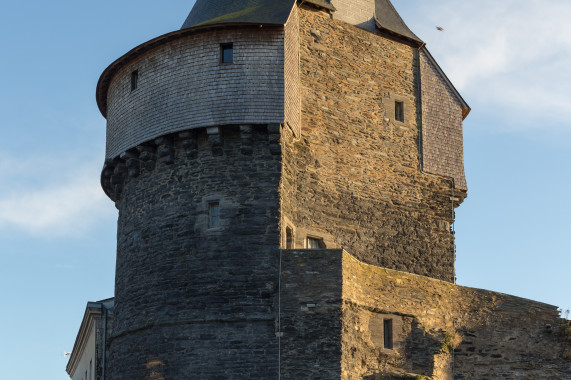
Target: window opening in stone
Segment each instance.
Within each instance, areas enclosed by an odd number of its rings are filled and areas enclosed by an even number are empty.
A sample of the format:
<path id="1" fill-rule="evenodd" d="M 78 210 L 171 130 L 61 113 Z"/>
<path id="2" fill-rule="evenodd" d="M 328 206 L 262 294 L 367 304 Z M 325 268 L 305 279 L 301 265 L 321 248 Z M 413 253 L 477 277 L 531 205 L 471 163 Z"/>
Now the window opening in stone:
<path id="1" fill-rule="evenodd" d="M 210 202 L 209 205 L 209 228 L 213 228 L 221 226 L 220 225 L 220 207 L 219 202 Z"/>
<path id="2" fill-rule="evenodd" d="M 286 227 L 286 249 L 293 249 L 293 231 L 290 227 Z"/>
<path id="3" fill-rule="evenodd" d="M 131 73 L 131 91 L 134 91 L 138 86 L 138 79 L 139 73 L 138 75 L 138 70 L 136 70 Z"/>
<path id="4" fill-rule="evenodd" d="M 232 63 L 233 63 L 233 44 L 231 43 L 225 43 L 220 45 L 221 49 L 221 63 L 225 64 Z"/>
<path id="5" fill-rule="evenodd" d="M 308 236 L 306 239 L 306 249 L 321 249 L 325 248 L 325 246 L 322 239 L 320 238 L 312 237 Z"/>
<path id="6" fill-rule="evenodd" d="M 396 101 L 395 104 L 395 120 L 400 122 L 404 122 L 404 102 Z"/>
<path id="7" fill-rule="evenodd" d="M 393 349 L 393 332 L 392 319 L 384 319 L 384 324 L 383 322 L 384 328 L 384 348 L 387 349 Z"/>

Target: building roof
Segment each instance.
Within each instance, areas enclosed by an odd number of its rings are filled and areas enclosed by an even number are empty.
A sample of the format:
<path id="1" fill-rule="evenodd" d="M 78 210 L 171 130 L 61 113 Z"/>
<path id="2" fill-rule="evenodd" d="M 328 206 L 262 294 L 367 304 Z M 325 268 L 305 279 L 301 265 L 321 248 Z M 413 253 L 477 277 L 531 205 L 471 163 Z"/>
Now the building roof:
<path id="1" fill-rule="evenodd" d="M 391 0 L 375 0 L 375 21 L 378 28 L 391 34 L 395 34 L 399 36 L 412 41 L 420 45 L 424 45 L 424 42 L 411 31 L 400 16 L 390 1 Z"/>
<path id="2" fill-rule="evenodd" d="M 198 26 L 221 24 L 267 24 L 283 25 L 286 23 L 296 0 L 215 0 L 197 0 L 181 29 L 185 29 Z"/>
<path id="3" fill-rule="evenodd" d="M 223 24 L 264 24 L 285 25 L 296 0 L 197 0 L 180 30 L 200 26 Z M 389 0 L 375 0 L 375 17 L 376 25 L 382 30 L 413 41 L 418 44 L 424 44 L 407 26 Z M 305 2 L 334 11 L 335 9 L 329 0 L 306 0 Z"/>
<path id="4" fill-rule="evenodd" d="M 77 367 L 80 362 L 88 341 L 90 332 L 93 327 L 96 318 L 100 318 L 104 314 L 104 310 L 106 310 L 112 315 L 114 308 L 115 298 L 109 298 L 104 300 L 93 302 L 88 302 L 86 308 L 83 319 L 78 332 L 70 358 L 66 367 L 66 371 L 72 378 L 77 368 Z"/>

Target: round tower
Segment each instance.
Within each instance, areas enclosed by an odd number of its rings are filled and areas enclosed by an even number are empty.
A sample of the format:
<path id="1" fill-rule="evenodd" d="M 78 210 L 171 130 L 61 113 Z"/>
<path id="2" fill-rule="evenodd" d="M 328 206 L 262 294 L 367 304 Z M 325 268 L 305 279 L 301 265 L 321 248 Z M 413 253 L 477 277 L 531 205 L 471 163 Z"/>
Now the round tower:
<path id="1" fill-rule="evenodd" d="M 98 105 L 107 122 L 106 160 L 101 179 L 104 190 L 119 210 L 115 300 L 115 320 L 109 345 L 108 379 L 273 378 L 277 374 L 276 299 L 278 277 L 280 149 L 279 136 L 284 120 L 284 27 L 293 8 L 294 0 L 273 4 L 271 14 L 266 13 L 268 1 L 261 1 L 261 13 L 250 13 L 242 19 L 228 18 L 219 23 L 220 16 L 237 10 L 232 0 L 213 8 L 212 2 L 198 0 L 181 30 L 158 37 L 135 48 L 109 66 L 101 76 L 97 90 Z"/>
<path id="2" fill-rule="evenodd" d="M 308 377 L 307 367 L 323 378 L 348 378 L 351 370 L 341 375 L 341 361 L 355 356 L 351 345 L 343 344 L 342 334 L 356 330 L 346 289 L 347 279 L 340 260 L 340 248 L 364 263 L 449 281 L 454 280 L 454 209 L 467 197 L 462 155 L 462 120 L 470 110 L 418 38 L 404 23 L 389 0 L 218 0 L 197 0 L 181 29 L 141 44 L 110 65 L 103 73 L 97 87 L 97 104 L 107 120 L 106 160 L 100 183 L 119 211 L 114 321 L 106 369 L 107 379 L 259 379 Z"/>

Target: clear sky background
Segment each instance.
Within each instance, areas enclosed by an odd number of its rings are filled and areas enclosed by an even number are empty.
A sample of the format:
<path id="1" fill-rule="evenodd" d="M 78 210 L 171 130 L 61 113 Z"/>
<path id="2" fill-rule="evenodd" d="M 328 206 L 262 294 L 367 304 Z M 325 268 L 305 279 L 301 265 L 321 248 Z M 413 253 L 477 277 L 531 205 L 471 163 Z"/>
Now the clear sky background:
<path id="1" fill-rule="evenodd" d="M 0 148 L 0 325 L 3 329 L 0 350 L 2 379 L 66 379 L 64 351 L 71 351 L 87 302 L 113 296 L 117 210 L 98 185 L 104 157 L 105 121 L 97 109 L 94 94 L 98 77 L 109 64 L 136 45 L 180 27 L 195 1 L 187 0 L 153 1 L 92 1 L 52 0 L 12 1 L 0 0 L 0 125 L 3 139 Z M 465 122 L 465 162 L 470 196 L 457 211 L 457 275 L 459 284 L 503 292 L 546 302 L 564 308 L 571 308 L 570 275 L 571 226 L 570 177 L 571 151 L 571 28 L 571 3 L 567 0 L 394 0 L 395 6 L 414 32 L 426 41 L 429 49 L 473 109 Z"/>

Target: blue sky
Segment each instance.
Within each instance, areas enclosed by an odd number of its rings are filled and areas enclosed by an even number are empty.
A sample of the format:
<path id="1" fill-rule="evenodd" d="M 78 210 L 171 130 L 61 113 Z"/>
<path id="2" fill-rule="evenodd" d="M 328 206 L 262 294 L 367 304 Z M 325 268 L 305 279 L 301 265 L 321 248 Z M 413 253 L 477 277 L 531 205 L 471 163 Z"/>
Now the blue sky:
<path id="1" fill-rule="evenodd" d="M 3 143 L 0 147 L 0 289 L 3 295 L 0 322 L 4 329 L 0 355 L 3 377 L 18 379 L 66 379 L 64 351 L 71 351 L 87 301 L 113 296 L 116 222 L 116 210 L 98 186 L 104 155 L 105 121 L 97 109 L 94 96 L 98 76 L 112 61 L 140 43 L 180 27 L 194 1 L 113 1 L 84 2 L 60 0 L 54 1 L 3 2 L 0 17 L 2 56 L 0 75 L 0 109 Z M 473 109 L 465 122 L 465 162 L 470 196 L 457 211 L 457 275 L 459 284 L 495 290 L 545 302 L 564 308 L 571 307 L 570 284 L 571 204 L 569 200 L 571 153 L 571 29 L 565 17 L 571 13 L 571 4 L 566 0 L 479 0 L 455 1 L 394 0 L 394 4 L 412 29 L 421 37 Z"/>

